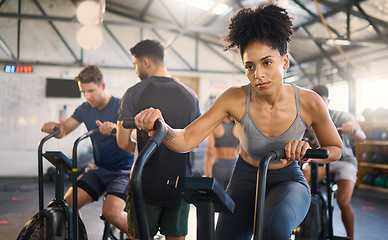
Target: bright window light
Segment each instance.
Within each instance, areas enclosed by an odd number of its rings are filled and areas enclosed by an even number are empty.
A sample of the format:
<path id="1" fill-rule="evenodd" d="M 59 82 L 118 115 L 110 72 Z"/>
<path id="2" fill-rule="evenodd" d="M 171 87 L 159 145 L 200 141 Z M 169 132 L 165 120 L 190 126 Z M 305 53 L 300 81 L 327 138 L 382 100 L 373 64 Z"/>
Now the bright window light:
<path id="1" fill-rule="evenodd" d="M 329 92 L 329 97 L 330 101 L 329 105 L 329 109 L 348 112 L 349 110 L 349 87 L 347 82 L 338 82 L 336 83 L 327 85 Z"/>
<path id="2" fill-rule="evenodd" d="M 218 4 L 213 10 L 213 14 L 214 13 L 218 15 L 220 15 L 229 9 L 229 6 L 225 4 L 221 3 L 222 4 Z"/>
<path id="3" fill-rule="evenodd" d="M 388 97 L 387 93 L 388 85 L 388 79 L 380 79 L 376 80 L 365 80 L 361 82 L 360 91 L 361 107 L 361 111 L 362 111 L 366 108 L 372 108 L 374 109 L 380 107 L 388 108 Z"/>
<path id="4" fill-rule="evenodd" d="M 215 1 L 211 0 L 191 0 L 193 1 L 185 0 L 177 0 L 179 1 L 187 4 L 192 6 L 203 10 L 206 11 L 213 7 L 215 3 Z M 225 12 L 229 7 L 228 5 L 221 3 L 215 6 L 212 11 L 216 14 L 219 15 Z"/>

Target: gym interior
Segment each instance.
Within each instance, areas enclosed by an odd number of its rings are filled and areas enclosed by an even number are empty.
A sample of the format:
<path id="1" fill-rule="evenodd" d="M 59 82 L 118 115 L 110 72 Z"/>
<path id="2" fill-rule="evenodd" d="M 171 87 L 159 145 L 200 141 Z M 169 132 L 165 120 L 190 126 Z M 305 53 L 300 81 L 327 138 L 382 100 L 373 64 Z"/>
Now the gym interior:
<path id="1" fill-rule="evenodd" d="M 129 49 L 143 39 L 154 39 L 160 41 L 165 49 L 165 64 L 173 78 L 191 88 L 197 95 L 202 113 L 206 111 L 217 96 L 232 86 L 249 84 L 241 58 L 237 51 L 224 51 L 222 37 L 226 34 L 229 20 L 239 9 L 257 6 L 263 0 L 203 0 L 199 1 L 167 0 L 0 0 L 0 120 L 0 239 L 16 239 L 26 222 L 39 211 L 38 178 L 38 143 L 48 134 L 41 132 L 42 125 L 48 121 L 60 122 L 71 116 L 75 109 L 85 101 L 74 79 L 86 65 L 94 64 L 99 66 L 103 74 L 107 91 L 120 99 L 127 89 L 139 82 Z M 352 144 L 357 163 L 357 178 L 351 202 L 354 213 L 354 240 L 388 240 L 388 98 L 386 92 L 388 88 L 388 0 L 272 0 L 289 11 L 293 19 L 293 33 L 289 47 L 290 68 L 284 73 L 284 83 L 310 89 L 317 84 L 328 86 L 330 94 L 329 109 L 352 113 L 366 136 L 366 140 Z M 80 213 L 90 239 L 102 239 L 104 223 L 100 218 L 102 199 L 84 207 Z M 60 151 L 70 158 L 74 141 L 88 130 L 82 125 L 63 139 L 52 139 L 46 143 L 45 149 Z M 45 207 L 54 196 L 54 167 L 49 161 L 43 160 L 44 202 Z M 203 176 L 206 139 L 192 154 L 192 171 L 195 176 Z M 334 192 L 333 197 L 333 235 L 345 237 L 346 233 Z M 91 141 L 87 139 L 78 146 L 79 165 L 87 165 L 93 161 Z M 197 239 L 196 224 L 196 206 L 190 205 L 188 240 Z M 71 184 L 71 174 L 66 174 L 64 184 L 66 190 Z"/>

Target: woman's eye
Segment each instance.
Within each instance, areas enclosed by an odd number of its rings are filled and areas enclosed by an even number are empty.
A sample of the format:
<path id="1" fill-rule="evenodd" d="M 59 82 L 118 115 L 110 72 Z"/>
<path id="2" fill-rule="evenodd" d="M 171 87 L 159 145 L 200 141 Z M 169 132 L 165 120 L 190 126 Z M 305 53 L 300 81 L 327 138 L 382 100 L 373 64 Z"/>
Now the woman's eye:
<path id="1" fill-rule="evenodd" d="M 252 65 L 246 65 L 246 69 L 250 70 L 254 69 L 254 66 Z"/>
<path id="2" fill-rule="evenodd" d="M 266 66 L 268 66 L 272 64 L 272 62 L 270 61 L 265 61 L 263 64 Z"/>

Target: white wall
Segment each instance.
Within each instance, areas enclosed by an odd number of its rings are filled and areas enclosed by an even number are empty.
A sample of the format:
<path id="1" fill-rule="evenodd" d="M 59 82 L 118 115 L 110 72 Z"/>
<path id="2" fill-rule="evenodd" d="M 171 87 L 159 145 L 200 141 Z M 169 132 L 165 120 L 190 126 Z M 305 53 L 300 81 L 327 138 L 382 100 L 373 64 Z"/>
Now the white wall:
<path id="1" fill-rule="evenodd" d="M 45 121 L 59 121 L 59 112 L 65 104 L 67 108 L 66 116 L 69 117 L 77 106 L 85 100 L 82 96 L 80 99 L 58 98 L 45 98 L 45 88 L 46 78 L 52 78 L 73 79 L 79 72 L 82 68 L 48 67 L 34 67 L 33 74 L 16 75 L 0 73 L 0 158 L 1 164 L 0 173 L 0 177 L 9 176 L 37 176 L 37 150 L 38 142 L 46 135 L 39 130 Z M 185 72 L 171 72 L 172 75 L 186 75 L 200 77 L 200 89 L 199 98 L 203 109 L 207 108 L 208 100 L 211 95 L 216 96 L 228 87 L 236 84 L 247 83 L 245 75 L 237 74 L 202 74 Z M 102 69 L 107 86 L 107 91 L 115 96 L 120 97 L 125 93 L 126 89 L 139 81 L 133 70 Z M 86 132 L 86 128 L 82 125 L 72 133 L 62 139 L 51 139 L 45 145 L 44 151 L 49 150 L 64 152 L 69 157 L 71 157 L 71 151 L 74 140 L 81 135 Z M 85 140 L 79 147 L 80 151 L 89 146 L 90 140 Z M 46 168 L 51 165 L 48 163 L 43 166 Z"/>

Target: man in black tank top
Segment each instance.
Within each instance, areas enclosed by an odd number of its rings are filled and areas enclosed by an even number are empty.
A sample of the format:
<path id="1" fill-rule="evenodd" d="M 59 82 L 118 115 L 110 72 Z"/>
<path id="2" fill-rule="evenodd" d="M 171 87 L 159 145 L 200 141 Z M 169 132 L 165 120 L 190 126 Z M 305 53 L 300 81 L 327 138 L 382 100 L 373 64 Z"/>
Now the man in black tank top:
<path id="1" fill-rule="evenodd" d="M 187 87 L 171 78 L 163 62 L 164 50 L 159 42 L 152 40 L 145 40 L 138 43 L 131 51 L 134 65 L 141 82 L 128 89 L 123 97 L 119 112 L 117 140 L 120 147 L 127 151 L 134 142 L 130 142 L 131 130 L 122 128 L 122 121 L 126 118 L 132 118 L 142 110 L 151 107 L 161 109 L 167 123 L 176 128 L 184 128 L 200 115 L 199 104 L 195 93 Z M 142 181 L 144 197 L 150 234 L 151 239 L 159 231 L 168 239 L 172 237 L 177 240 L 184 239 L 187 234 L 187 226 L 189 206 L 180 196 L 177 191 L 166 184 L 168 180 L 175 179 L 179 176 L 183 177 L 191 175 L 190 153 L 175 153 L 162 144 L 151 156 L 144 168 Z M 139 237 L 131 194 L 130 192 L 127 203 L 129 208 L 128 219 L 128 224 L 130 235 L 138 239 Z M 149 138 L 146 132 L 137 130 L 137 144 L 139 152 L 143 149 Z"/>

